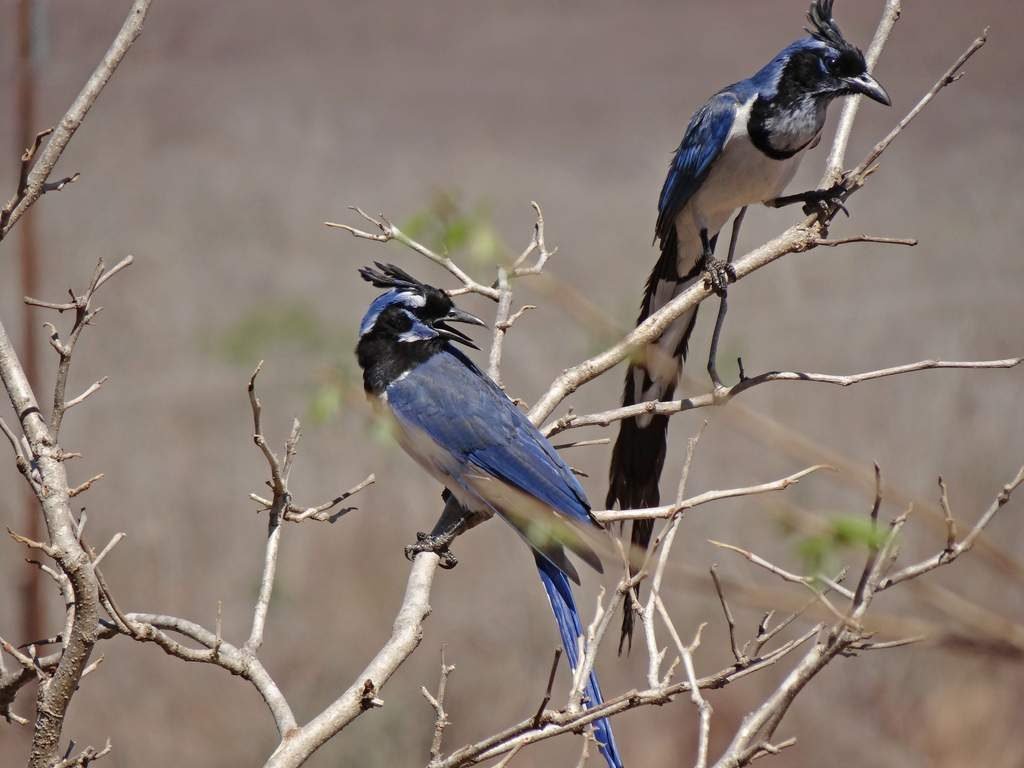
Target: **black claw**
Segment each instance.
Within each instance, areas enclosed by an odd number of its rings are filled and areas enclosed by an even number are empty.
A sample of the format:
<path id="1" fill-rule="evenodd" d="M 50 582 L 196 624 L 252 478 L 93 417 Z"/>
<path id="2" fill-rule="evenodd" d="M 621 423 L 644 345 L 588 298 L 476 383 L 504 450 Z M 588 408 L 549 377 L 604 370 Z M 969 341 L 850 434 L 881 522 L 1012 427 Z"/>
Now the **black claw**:
<path id="1" fill-rule="evenodd" d="M 455 568 L 458 563 L 457 559 L 450 551 L 446 550 L 438 554 L 440 558 L 439 565 L 442 569 L 449 570 Z"/>
<path id="2" fill-rule="evenodd" d="M 735 282 L 737 275 L 735 269 L 732 265 L 709 256 L 705 261 L 704 272 L 704 283 L 705 287 L 714 291 L 717 296 L 724 297 L 727 292 L 727 287 L 730 282 Z"/>
<path id="3" fill-rule="evenodd" d="M 848 192 L 844 182 L 840 182 L 825 190 L 813 190 L 806 192 L 778 198 L 769 203 L 774 207 L 781 207 L 797 203 L 803 203 L 802 210 L 807 215 L 823 214 L 828 212 L 829 207 L 834 206 L 850 218 L 850 213 L 841 198 Z"/>
<path id="4" fill-rule="evenodd" d="M 423 532 L 417 532 L 417 543 L 405 546 L 404 551 L 406 559 L 411 561 L 419 554 L 423 552 L 431 552 L 437 554 L 440 559 L 440 567 L 444 569 L 453 569 L 457 564 L 459 560 L 449 551 L 449 547 L 456 536 L 450 534 L 434 535 Z"/>

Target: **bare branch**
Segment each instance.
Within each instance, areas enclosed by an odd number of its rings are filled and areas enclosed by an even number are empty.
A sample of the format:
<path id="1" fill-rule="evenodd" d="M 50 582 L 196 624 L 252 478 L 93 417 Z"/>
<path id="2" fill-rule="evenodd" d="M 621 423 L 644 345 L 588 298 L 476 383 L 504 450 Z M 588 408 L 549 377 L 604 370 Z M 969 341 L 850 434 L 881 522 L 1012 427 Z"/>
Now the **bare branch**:
<path id="1" fill-rule="evenodd" d="M 660 599 L 660 592 L 669 554 L 673 546 L 676 533 L 683 518 L 682 509 L 677 509 L 673 514 L 671 521 L 655 540 L 654 546 L 649 549 L 644 562 L 637 575 L 640 579 L 647 572 L 653 552 L 658 551 L 658 561 L 656 566 L 648 600 L 642 612 L 644 631 L 649 654 L 648 675 L 648 685 L 655 689 L 659 683 L 660 665 L 664 656 L 664 651 L 658 651 L 655 635 L 654 616 L 656 601 Z M 676 507 L 682 506 L 696 449 L 708 425 L 706 419 L 695 434 L 688 440 L 687 451 L 676 494 Z M 676 636 L 675 629 L 665 613 L 664 619 L 672 634 Z"/>
<path id="2" fill-rule="evenodd" d="M 112 748 L 111 740 L 107 739 L 105 746 L 99 750 L 90 746 L 85 748 L 75 757 L 69 757 L 55 764 L 52 768 L 87 768 L 92 763 L 104 757 L 111 752 Z"/>
<path id="3" fill-rule="evenodd" d="M 75 603 L 74 618 L 65 649 L 48 685 L 39 687 L 30 768 L 50 768 L 57 759 L 57 751 L 66 710 L 86 666 L 95 643 L 98 614 L 97 584 L 89 565 L 90 559 L 77 538 L 75 522 L 69 506 L 69 490 L 66 473 L 56 441 L 42 417 L 30 385 L 2 324 L 0 322 L 0 375 L 35 460 L 41 482 L 49 491 L 38 495 L 50 543 L 41 548 L 54 558 L 71 583 Z"/>
<path id="4" fill-rule="evenodd" d="M 371 216 L 358 207 L 350 205 L 349 209 L 377 227 L 380 233 L 378 234 L 361 230 L 348 225 L 331 222 L 324 222 L 326 226 L 347 231 L 355 237 L 385 243 L 393 240 L 434 262 L 445 269 L 463 284 L 463 289 L 453 293 L 474 293 L 485 296 L 495 301 L 500 300 L 500 291 L 496 288 L 483 285 L 474 280 L 449 257 L 440 255 L 408 236 L 381 214 L 376 217 Z"/>
<path id="5" fill-rule="evenodd" d="M 71 139 L 130 48 L 140 34 L 152 0 L 135 0 L 120 30 L 103 58 L 52 133 L 44 149 L 30 172 L 25 177 L 17 193 L 5 207 L 0 234 L 0 239 L 6 236 L 24 214 L 44 193 L 46 182 Z M 45 132 L 37 138 L 36 146 L 49 133 Z"/>
<path id="6" fill-rule="evenodd" d="M 270 469 L 273 497 L 268 514 L 268 531 L 259 593 L 254 607 L 251 631 L 243 649 L 248 655 L 255 655 L 262 644 L 266 620 L 273 591 L 281 536 L 281 523 L 290 502 L 288 483 L 291 468 L 301 433 L 300 422 L 294 418 L 291 431 L 285 443 L 285 455 L 283 464 L 270 448 L 262 431 L 261 418 L 262 406 L 255 389 L 255 382 L 262 366 L 262 360 L 251 375 L 247 388 L 253 419 L 253 440 L 262 453 Z"/>
<path id="7" fill-rule="evenodd" d="M 899 238 L 863 235 L 859 235 L 836 239 L 819 239 L 814 245 L 833 248 L 844 245 L 858 243 L 866 243 L 896 245 L 914 247 L 919 244 L 919 240 L 908 238 Z"/>
<path id="8" fill-rule="evenodd" d="M 283 514 L 283 520 L 299 523 L 309 519 L 334 523 L 342 516 L 356 507 L 348 507 L 331 512 L 332 508 L 350 498 L 374 483 L 376 479 L 374 473 L 370 475 L 356 485 L 333 499 L 313 507 L 302 508 L 289 502 Z M 249 494 L 251 498 L 260 503 L 268 510 L 272 507 L 273 502 L 253 494 Z"/>
<path id="9" fill-rule="evenodd" d="M 736 640 L 735 631 L 735 621 L 730 608 L 724 594 L 717 572 L 717 564 L 713 564 L 709 570 L 726 620 L 730 639 L 731 650 L 737 663 L 743 663 L 745 658 L 744 653 L 740 651 Z"/>
<path id="10" fill-rule="evenodd" d="M 533 743 L 578 730 L 598 719 L 613 716 L 622 712 L 646 706 L 665 704 L 681 693 L 690 692 L 691 684 L 686 680 L 674 684 L 647 690 L 631 690 L 606 700 L 603 704 L 576 713 L 546 711 L 540 726 L 536 726 L 532 717 L 478 742 L 458 749 L 442 760 L 431 763 L 430 768 L 458 768 L 477 764 Z M 751 659 L 748 665 L 739 670 L 735 664 L 714 674 L 697 680 L 700 689 L 719 689 L 737 680 L 776 664 L 806 643 L 822 629 L 818 624 L 799 637 L 764 655 Z"/>
<path id="11" fill-rule="evenodd" d="M 92 563 L 94 568 L 100 564 L 100 563 L 107 555 L 126 535 L 124 532 L 117 532 L 111 539 L 101 552 L 96 556 Z"/>
<path id="12" fill-rule="evenodd" d="M 512 294 L 507 270 L 503 267 L 498 269 L 497 284 L 499 292 L 498 308 L 495 317 L 493 340 L 489 356 L 488 375 L 501 387 L 501 374 L 500 367 L 503 349 L 504 338 L 513 321 L 510 321 Z"/>
<path id="13" fill-rule="evenodd" d="M 64 405 L 65 411 L 70 409 L 81 403 L 101 388 L 109 379 L 109 377 L 105 376 L 94 383 L 82 393 L 76 397 L 67 401 Z"/>
<path id="14" fill-rule="evenodd" d="M 964 538 L 950 548 L 947 541 L 947 548 L 935 556 L 904 568 L 896 573 L 882 579 L 876 588 L 881 591 L 907 580 L 915 578 L 940 566 L 953 561 L 973 547 L 978 538 L 999 511 L 1010 499 L 1015 490 L 1024 483 L 1024 467 L 1021 467 L 1015 477 L 1003 487 L 998 495 Z"/>
<path id="15" fill-rule="evenodd" d="M 429 599 L 430 591 L 439 561 L 438 555 L 431 553 L 421 553 L 414 559 L 402 604 L 391 636 L 374 658 L 344 693 L 307 724 L 289 734 L 266 763 L 266 768 L 294 768 L 302 764 L 319 747 L 350 723 L 364 711 L 365 684 L 369 683 L 378 692 L 401 664 L 417 647 L 421 638 L 423 623 L 430 612 Z"/>
<path id="16" fill-rule="evenodd" d="M 851 137 L 853 126 L 863 99 L 859 96 L 847 98 L 838 125 L 834 141 L 826 165 L 826 171 L 819 186 L 827 189 L 841 180 L 845 161 L 845 153 Z M 868 73 L 873 72 L 892 31 L 901 14 L 901 0 L 886 0 L 883 15 L 865 56 Z"/>
<path id="17" fill-rule="evenodd" d="M 214 664 L 251 682 L 264 700 L 274 719 L 281 738 L 296 728 L 294 715 L 280 690 L 258 659 L 224 640 L 220 635 L 188 620 L 166 615 L 142 613 L 122 613 L 106 594 L 106 598 L 115 624 L 106 624 L 101 637 L 109 638 L 120 632 L 138 641 L 155 643 L 167 654 L 188 662 Z M 178 633 L 202 645 L 203 649 L 189 647 L 171 638 L 166 631 Z"/>
<path id="18" fill-rule="evenodd" d="M 870 172 L 876 162 L 890 145 L 941 91 L 961 78 L 960 70 L 987 42 L 987 27 L 983 32 L 954 63 L 915 106 L 886 137 L 876 144 L 866 157 L 847 177 L 853 184 L 859 186 Z"/>
<path id="19" fill-rule="evenodd" d="M 646 509 L 593 511 L 592 515 L 602 523 L 619 522 L 627 520 L 672 518 L 677 512 L 683 511 L 715 501 L 785 490 L 809 475 L 822 470 L 835 471 L 832 467 L 825 465 L 816 465 L 781 479 L 758 485 L 739 488 L 709 491 L 671 505 Z"/>
<path id="20" fill-rule="evenodd" d="M 947 535 L 945 551 L 950 554 L 954 549 L 958 536 L 957 525 L 949 504 L 948 493 L 945 483 L 942 477 L 938 477 L 938 483 L 940 490 L 940 503 L 942 507 L 947 528 Z"/>
<path id="21" fill-rule="evenodd" d="M 816 585 L 825 581 L 821 576 L 801 576 L 788 571 L 772 563 L 750 551 L 737 546 L 713 540 L 708 541 L 713 545 L 739 554 L 754 564 L 772 573 L 785 581 L 802 585 L 819 595 L 819 599 L 828 601 L 818 590 Z M 847 598 L 852 600 L 855 594 L 833 580 L 827 585 Z M 827 603 L 831 610 L 840 617 L 842 616 L 831 604 Z"/>
<path id="22" fill-rule="evenodd" d="M 702 695 L 696 677 L 693 659 L 693 653 L 700 644 L 701 634 L 706 625 L 701 623 L 691 644 L 685 647 L 680 647 L 684 666 L 690 686 L 690 694 L 691 700 L 698 709 L 699 716 L 698 756 L 694 768 L 706 768 L 708 756 L 708 747 L 710 731 L 710 719 L 713 712 L 712 707 Z"/>
<path id="23" fill-rule="evenodd" d="M 869 543 L 869 555 L 857 587 L 853 600 L 853 608 L 855 612 L 864 602 L 869 580 L 874 571 L 879 554 L 879 548 L 874 535 Z M 876 488 L 873 505 L 870 514 L 873 535 L 877 533 L 877 526 L 878 516 L 882 499 L 881 471 L 877 461 L 874 465 L 875 481 Z"/>
<path id="24" fill-rule="evenodd" d="M 557 253 L 557 247 L 548 249 L 545 240 L 545 227 L 542 209 L 536 201 L 531 201 L 531 206 L 535 212 L 536 218 L 531 242 L 514 263 L 511 276 L 518 277 L 540 274 L 543 270 L 548 260 Z M 538 256 L 533 265 L 529 266 L 522 266 L 535 252 Z"/>
<path id="25" fill-rule="evenodd" d="M 31 549 L 41 551 L 52 557 L 56 557 L 59 553 L 56 547 L 50 545 L 42 542 L 36 541 L 15 532 L 8 526 L 7 531 L 10 537 L 15 541 Z"/>
<path id="26" fill-rule="evenodd" d="M 81 484 L 69 490 L 69 497 L 73 498 L 89 490 L 94 483 L 104 478 L 104 473 L 99 473 Z"/>
<path id="27" fill-rule="evenodd" d="M 562 647 L 557 647 L 554 652 L 553 659 L 544 695 L 538 708 L 534 720 L 534 727 L 539 729 L 546 709 L 551 699 L 551 693 L 560 659 L 563 652 Z"/>
<path id="28" fill-rule="evenodd" d="M 455 666 L 446 664 L 444 646 L 441 648 L 441 672 L 436 696 L 431 695 L 425 687 L 421 687 L 421 692 L 435 711 L 435 726 L 430 751 L 431 759 L 436 760 L 440 758 L 444 731 L 450 723 L 447 713 L 444 708 L 444 701 L 448 676 L 455 670 Z"/>
<path id="29" fill-rule="evenodd" d="M 1024 356 L 999 360 L 977 361 L 951 361 L 927 360 L 850 375 L 840 375 L 787 371 L 775 371 L 741 379 L 737 384 L 714 392 L 681 400 L 664 402 L 650 401 L 602 412 L 584 415 L 570 414 L 545 425 L 541 431 L 549 437 L 567 430 L 588 426 L 607 426 L 621 420 L 646 415 L 671 416 L 694 409 L 725 404 L 734 397 L 756 386 L 775 381 L 794 381 L 824 383 L 845 387 L 877 379 L 927 370 L 942 369 L 1009 369 L 1017 367 L 1024 361 Z"/>

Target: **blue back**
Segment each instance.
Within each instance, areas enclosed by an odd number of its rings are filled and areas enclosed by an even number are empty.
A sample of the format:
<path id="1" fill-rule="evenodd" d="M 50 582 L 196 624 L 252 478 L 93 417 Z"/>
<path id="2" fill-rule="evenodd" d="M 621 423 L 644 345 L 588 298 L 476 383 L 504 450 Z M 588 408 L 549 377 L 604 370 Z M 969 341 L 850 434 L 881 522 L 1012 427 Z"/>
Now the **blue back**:
<path id="1" fill-rule="evenodd" d="M 458 461 L 478 468 L 537 498 L 554 509 L 579 521 L 590 524 L 589 505 L 583 489 L 569 468 L 551 445 L 496 384 L 459 351 L 449 344 L 443 349 L 387 387 L 388 405 L 399 420 L 424 432 Z"/>
<path id="2" fill-rule="evenodd" d="M 666 177 L 659 199 L 656 238 L 664 242 L 670 238 L 676 217 L 707 178 L 713 164 L 724 148 L 733 125 L 738 108 L 757 94 L 768 100 L 775 95 L 779 78 L 786 63 L 793 53 L 803 50 L 825 47 L 824 43 L 807 36 L 789 45 L 753 76 L 723 88 L 700 107 L 692 117 Z"/>

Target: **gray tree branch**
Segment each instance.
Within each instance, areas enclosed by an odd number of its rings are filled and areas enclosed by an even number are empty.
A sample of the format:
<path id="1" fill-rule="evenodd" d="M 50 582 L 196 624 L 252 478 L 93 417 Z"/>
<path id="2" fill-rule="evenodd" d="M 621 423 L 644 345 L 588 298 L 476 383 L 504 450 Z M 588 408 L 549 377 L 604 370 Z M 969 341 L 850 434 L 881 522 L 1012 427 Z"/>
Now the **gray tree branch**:
<path id="1" fill-rule="evenodd" d="M 68 144 L 142 30 L 152 0 L 135 0 L 132 5 L 122 26 L 103 58 L 52 132 L 43 132 L 37 142 L 48 135 L 47 144 L 15 194 L 5 207 L 0 226 L 0 241 L 4 238 L 33 204 L 47 191 L 47 181 Z M 76 177 L 71 177 L 53 188 L 58 189 Z"/>

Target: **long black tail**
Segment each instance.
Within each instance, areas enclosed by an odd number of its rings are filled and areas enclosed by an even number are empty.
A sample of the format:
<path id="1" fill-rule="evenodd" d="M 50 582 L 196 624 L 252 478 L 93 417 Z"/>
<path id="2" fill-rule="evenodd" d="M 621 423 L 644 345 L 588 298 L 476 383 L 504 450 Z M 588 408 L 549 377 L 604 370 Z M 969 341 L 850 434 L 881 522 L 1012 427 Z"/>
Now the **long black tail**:
<path id="1" fill-rule="evenodd" d="M 650 415 L 623 420 L 612 452 L 606 508 L 637 509 L 660 506 L 659 482 L 666 455 L 668 420 L 667 416 Z M 655 344 L 650 345 L 634 358 L 626 373 L 622 404 L 627 406 L 651 400 L 669 401 L 673 398 L 697 314 L 696 308 L 677 319 Z M 670 301 L 701 274 L 697 264 L 685 275 L 678 275 L 677 239 L 673 230 L 662 242 L 661 256 L 648 280 L 637 325 Z M 653 532 L 653 520 L 638 520 L 631 523 L 630 572 L 634 575 L 641 565 Z M 629 594 L 625 604 L 619 648 L 620 655 L 624 644 L 631 645 L 635 614 L 638 608 Z"/>

